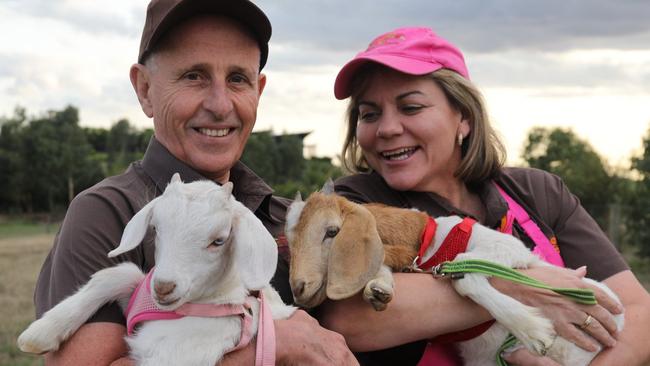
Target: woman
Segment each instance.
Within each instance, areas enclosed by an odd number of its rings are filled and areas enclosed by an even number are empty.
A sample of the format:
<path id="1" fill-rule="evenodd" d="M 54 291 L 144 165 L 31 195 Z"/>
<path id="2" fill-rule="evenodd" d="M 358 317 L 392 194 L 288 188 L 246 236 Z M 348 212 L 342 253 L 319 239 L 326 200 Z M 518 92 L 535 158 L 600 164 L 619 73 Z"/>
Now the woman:
<path id="1" fill-rule="evenodd" d="M 591 278 L 603 281 L 617 293 L 625 308 L 626 325 L 621 334 L 617 334 L 610 315 L 621 311 L 611 299 L 596 290 L 600 305 L 590 306 L 576 305 L 553 294 L 493 279 L 493 285 L 521 302 L 538 307 L 553 321 L 557 333 L 586 349 L 595 350 L 596 340 L 607 347 L 593 360 L 593 365 L 638 365 L 650 357 L 650 350 L 646 345 L 650 319 L 650 297 L 636 279 L 608 239 L 557 176 L 533 169 L 503 167 L 505 151 L 491 127 L 480 94 L 470 81 L 462 54 L 456 47 L 426 28 L 401 28 L 378 37 L 340 71 L 335 84 L 335 94 L 338 99 L 350 98 L 348 113 L 348 128 L 343 154 L 345 166 L 358 174 L 340 179 L 335 186 L 338 193 L 358 202 L 380 202 L 395 206 L 419 208 L 433 216 L 456 214 L 472 217 L 487 226 L 511 232 L 531 248 L 547 246 L 560 263 L 577 271 L 555 268 L 528 270 L 527 274 L 557 287 L 586 287 L 581 280 L 587 266 Z M 396 295 L 387 310 L 378 314 L 357 298 L 325 305 L 322 320 L 328 326 L 344 334 L 351 348 L 356 351 L 372 351 L 408 344 L 394 349 L 361 357 L 369 364 L 414 364 L 422 355 L 426 341 L 413 342 L 472 327 L 491 319 L 486 312 L 470 301 L 459 297 L 445 281 L 435 280 L 428 275 L 396 274 Z M 556 364 L 547 359 L 518 351 L 506 355 L 506 359 L 516 364 Z M 529 224 L 512 221 L 513 205 L 520 207 L 532 220 L 539 235 L 528 233 Z M 454 364 L 450 357 L 442 361 L 441 349 L 451 347 L 434 343 L 426 357 L 434 357 L 436 364 Z"/>

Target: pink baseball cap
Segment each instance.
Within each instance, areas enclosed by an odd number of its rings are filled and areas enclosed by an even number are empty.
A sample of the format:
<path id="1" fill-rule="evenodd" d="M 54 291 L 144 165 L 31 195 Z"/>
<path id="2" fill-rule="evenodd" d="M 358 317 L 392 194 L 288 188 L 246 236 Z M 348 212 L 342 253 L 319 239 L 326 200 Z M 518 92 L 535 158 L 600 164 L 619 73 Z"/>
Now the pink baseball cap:
<path id="1" fill-rule="evenodd" d="M 462 54 L 459 49 L 444 39 L 435 34 L 431 29 L 422 27 L 403 27 L 384 34 L 373 40 L 365 51 L 359 53 L 339 71 L 334 87 L 334 94 L 337 99 L 345 99 L 351 95 L 350 83 L 354 76 L 361 66 L 369 62 L 375 62 L 404 73 L 414 75 L 424 75 L 442 68 L 451 69 L 469 80 L 469 74 Z"/>

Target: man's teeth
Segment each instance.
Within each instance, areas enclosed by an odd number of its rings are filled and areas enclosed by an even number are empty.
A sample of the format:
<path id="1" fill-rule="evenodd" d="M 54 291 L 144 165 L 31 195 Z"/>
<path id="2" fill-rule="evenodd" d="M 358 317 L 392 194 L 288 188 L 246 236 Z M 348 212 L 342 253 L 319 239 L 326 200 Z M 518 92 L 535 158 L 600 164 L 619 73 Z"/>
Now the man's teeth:
<path id="1" fill-rule="evenodd" d="M 229 133 L 230 129 L 228 128 L 221 129 L 217 129 L 199 128 L 199 132 L 202 134 L 213 137 L 221 137 L 225 136 Z"/>
<path id="2" fill-rule="evenodd" d="M 412 155 L 412 153 L 416 150 L 413 146 L 408 148 L 403 148 L 388 152 L 382 152 L 381 154 L 385 159 L 392 160 L 403 160 L 407 158 Z"/>

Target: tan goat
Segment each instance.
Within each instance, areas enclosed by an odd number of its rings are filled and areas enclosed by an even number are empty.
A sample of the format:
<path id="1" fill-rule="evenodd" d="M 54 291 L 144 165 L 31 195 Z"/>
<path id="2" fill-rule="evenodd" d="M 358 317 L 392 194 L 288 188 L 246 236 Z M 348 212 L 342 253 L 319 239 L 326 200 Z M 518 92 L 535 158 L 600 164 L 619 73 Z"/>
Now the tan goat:
<path id="1" fill-rule="evenodd" d="M 315 307 L 327 298 L 337 300 L 350 297 L 363 290 L 363 298 L 377 310 L 384 310 L 393 297 L 393 280 L 391 271 L 399 271 L 411 266 L 419 250 L 428 215 L 416 210 L 390 207 L 378 204 L 355 204 L 333 193 L 333 183 L 327 183 L 321 192 L 313 193 L 306 202 L 298 196 L 288 210 L 286 233 L 291 253 L 290 282 L 296 303 L 306 307 Z M 495 365 L 495 354 L 510 332 L 528 349 L 539 354 L 545 354 L 561 364 L 570 365 L 587 365 L 598 352 L 587 352 L 555 334 L 551 321 L 542 316 L 541 312 L 499 292 L 491 286 L 486 275 L 471 273 L 451 282 L 458 293 L 468 297 L 488 310 L 497 322 L 479 337 L 458 344 L 466 365 Z M 458 255 L 455 260 L 480 259 L 515 268 L 527 268 L 547 265 L 514 237 L 475 223 L 465 252 Z M 436 217 L 437 228 L 425 257 L 433 255 L 454 226 L 463 220 L 457 216 Z M 589 283 L 599 286 L 614 299 L 618 297 L 604 285 L 585 278 Z M 615 316 L 619 330 L 623 328 L 623 314 Z"/>

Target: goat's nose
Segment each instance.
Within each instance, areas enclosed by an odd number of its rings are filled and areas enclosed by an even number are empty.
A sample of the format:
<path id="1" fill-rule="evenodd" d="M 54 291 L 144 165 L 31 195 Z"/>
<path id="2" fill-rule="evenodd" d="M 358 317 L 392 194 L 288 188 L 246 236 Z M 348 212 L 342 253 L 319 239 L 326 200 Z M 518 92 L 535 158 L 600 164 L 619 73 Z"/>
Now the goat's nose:
<path id="1" fill-rule="evenodd" d="M 159 298 L 163 298 L 172 293 L 176 286 L 175 282 L 169 281 L 155 281 L 154 285 L 154 289 L 155 293 Z"/>
<path id="2" fill-rule="evenodd" d="M 299 281 L 294 281 L 292 288 L 293 293 L 295 297 L 299 297 L 303 294 L 305 287 L 305 282 L 302 280 L 297 280 Z"/>

